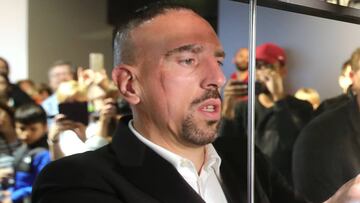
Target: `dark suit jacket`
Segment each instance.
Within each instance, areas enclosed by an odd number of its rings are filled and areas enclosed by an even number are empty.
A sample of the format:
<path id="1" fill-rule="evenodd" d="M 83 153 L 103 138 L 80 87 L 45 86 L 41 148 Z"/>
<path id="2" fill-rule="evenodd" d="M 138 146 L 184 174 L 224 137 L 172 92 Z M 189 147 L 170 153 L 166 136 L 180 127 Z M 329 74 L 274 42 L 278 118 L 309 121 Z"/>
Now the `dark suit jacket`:
<path id="1" fill-rule="evenodd" d="M 351 179 L 357 176 L 360 172 L 360 117 L 359 108 L 356 95 L 351 97 L 349 101 L 335 109 L 328 110 L 317 117 L 313 120 L 304 128 L 295 144 L 293 156 L 294 180 L 294 186 L 298 191 L 310 200 L 319 202 L 324 201 L 332 195 L 344 184 Z"/>
<path id="2" fill-rule="evenodd" d="M 135 137 L 127 126 L 129 117 L 120 122 L 112 143 L 98 150 L 68 157 L 62 159 L 54 162 L 47 166 L 37 180 L 34 186 L 32 199 L 33 203 L 67 203 L 76 202 L 113 203 L 117 202 L 138 203 L 156 203 L 160 202 L 183 203 L 205 203 L 202 199 L 187 183 L 172 165 L 157 154 L 145 145 Z M 219 153 L 222 158 L 222 163 L 220 169 L 223 182 L 223 188 L 226 196 L 229 202 L 246 202 L 246 153 L 242 155 L 233 155 L 241 150 L 229 151 L 223 144 L 234 142 L 219 142 L 220 148 Z M 272 191 L 263 190 L 260 184 L 257 184 L 257 194 L 258 198 L 257 202 L 265 203 L 269 202 L 266 192 L 270 192 L 287 198 L 286 193 L 278 194 Z M 273 178 L 264 174 L 266 184 L 270 185 Z M 242 158 L 245 154 L 245 158 L 242 163 L 238 162 L 238 158 Z M 278 202 L 293 202 L 288 199 L 284 201 L 275 201 Z"/>

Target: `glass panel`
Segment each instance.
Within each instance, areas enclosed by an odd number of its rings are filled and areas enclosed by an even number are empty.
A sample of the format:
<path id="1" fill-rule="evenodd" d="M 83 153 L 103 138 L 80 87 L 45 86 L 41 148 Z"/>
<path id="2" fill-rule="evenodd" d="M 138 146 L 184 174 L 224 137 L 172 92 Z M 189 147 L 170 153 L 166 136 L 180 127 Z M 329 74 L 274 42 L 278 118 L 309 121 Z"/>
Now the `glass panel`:
<path id="1" fill-rule="evenodd" d="M 276 197 L 291 198 L 291 193 L 286 193 L 287 190 L 276 181 L 267 185 L 262 178 L 273 175 L 274 171 L 270 171 L 259 157 L 264 155 L 270 160 L 271 164 L 299 194 L 315 202 L 322 202 L 328 198 L 342 185 L 348 180 L 356 176 L 359 172 L 357 156 L 357 132 L 358 124 L 350 124 L 356 120 L 343 110 L 343 117 L 330 112 L 325 115 L 312 111 L 313 106 L 309 103 L 295 99 L 294 95 L 302 87 L 304 94 L 316 95 L 310 92 L 314 90 L 319 94 L 321 101 L 331 98 L 346 97 L 348 102 L 354 102 L 354 98 L 342 90 L 339 84 L 339 77 L 342 73 L 342 67 L 360 43 L 360 27 L 356 24 L 345 22 L 344 17 L 346 13 L 337 13 L 333 11 L 355 11 L 350 15 L 357 14 L 357 10 L 329 4 L 323 1 L 292 1 L 288 3 L 282 1 L 259 1 L 259 6 L 257 12 L 257 52 L 258 72 L 267 71 L 257 78 L 262 84 L 255 111 L 256 125 L 256 144 L 263 155 L 258 154 L 255 164 L 257 176 L 257 186 L 268 186 L 261 191 L 256 188 L 255 199 L 261 202 L 264 192 L 267 196 L 271 187 L 271 201 L 278 202 L 292 202 L 283 199 L 279 201 Z M 249 9 L 247 3 L 236 3 L 224 0 L 220 1 L 219 26 L 225 29 L 220 31 L 220 36 L 224 44 L 225 48 L 248 42 L 243 29 L 248 29 L 248 23 L 241 22 Z M 246 110 L 245 113 L 235 114 L 235 122 L 243 128 L 243 133 L 237 133 L 241 136 L 246 135 Z M 221 24 L 231 20 L 235 22 L 228 29 Z M 358 105 L 353 105 L 350 112 L 358 112 Z M 304 7 L 306 11 L 296 13 L 288 11 L 297 11 Z M 224 68 L 227 73 L 231 70 L 229 65 Z M 281 10 L 274 9 L 277 5 Z M 243 116 L 239 120 L 236 116 Z M 279 3 L 270 5 L 270 2 Z"/>

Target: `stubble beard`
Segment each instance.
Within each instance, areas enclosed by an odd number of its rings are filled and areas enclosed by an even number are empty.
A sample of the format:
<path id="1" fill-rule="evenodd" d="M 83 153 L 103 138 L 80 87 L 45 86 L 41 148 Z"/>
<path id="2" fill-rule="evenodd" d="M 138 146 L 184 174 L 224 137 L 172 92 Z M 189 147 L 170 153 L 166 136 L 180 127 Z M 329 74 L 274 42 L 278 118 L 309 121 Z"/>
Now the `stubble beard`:
<path id="1" fill-rule="evenodd" d="M 220 121 L 205 121 L 204 125 L 206 126 L 202 128 L 197 125 L 192 115 L 190 115 L 186 117 L 182 123 L 182 130 L 180 135 L 181 139 L 187 143 L 197 146 L 203 146 L 213 142 L 216 138 L 217 138 L 220 125 Z"/>
<path id="2" fill-rule="evenodd" d="M 197 146 L 203 146 L 207 144 L 211 143 L 217 138 L 220 125 L 220 121 L 218 120 L 201 121 L 202 123 L 197 122 L 192 113 L 185 117 L 182 123 L 182 127 L 180 135 L 180 138 L 187 143 Z M 199 98 L 195 99 L 192 103 L 192 107 L 194 107 L 207 99 L 212 98 L 221 98 L 219 93 L 215 88 L 206 92 Z"/>

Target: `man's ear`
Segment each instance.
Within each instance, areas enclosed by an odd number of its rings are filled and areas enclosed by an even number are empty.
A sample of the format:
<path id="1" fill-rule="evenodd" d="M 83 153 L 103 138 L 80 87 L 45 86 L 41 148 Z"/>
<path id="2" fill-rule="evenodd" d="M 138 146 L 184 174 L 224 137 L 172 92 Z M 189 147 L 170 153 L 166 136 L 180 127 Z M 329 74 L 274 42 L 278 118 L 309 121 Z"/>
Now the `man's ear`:
<path id="1" fill-rule="evenodd" d="M 118 88 L 120 93 L 125 100 L 130 104 L 134 105 L 139 103 L 140 102 L 140 98 L 136 91 L 135 92 L 134 83 L 134 77 L 132 71 L 132 67 L 127 65 L 122 64 L 113 69 L 112 74 L 112 78 Z"/>

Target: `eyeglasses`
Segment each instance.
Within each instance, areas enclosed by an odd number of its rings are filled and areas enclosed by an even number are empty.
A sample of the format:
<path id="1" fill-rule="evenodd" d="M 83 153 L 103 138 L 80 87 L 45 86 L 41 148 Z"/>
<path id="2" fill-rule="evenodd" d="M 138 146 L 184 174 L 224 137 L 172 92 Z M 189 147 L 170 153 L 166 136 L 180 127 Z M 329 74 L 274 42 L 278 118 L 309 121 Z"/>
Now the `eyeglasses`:
<path id="1" fill-rule="evenodd" d="M 257 70 L 268 69 L 274 70 L 275 68 L 276 67 L 272 64 L 267 63 L 262 61 L 256 61 L 256 68 Z"/>

